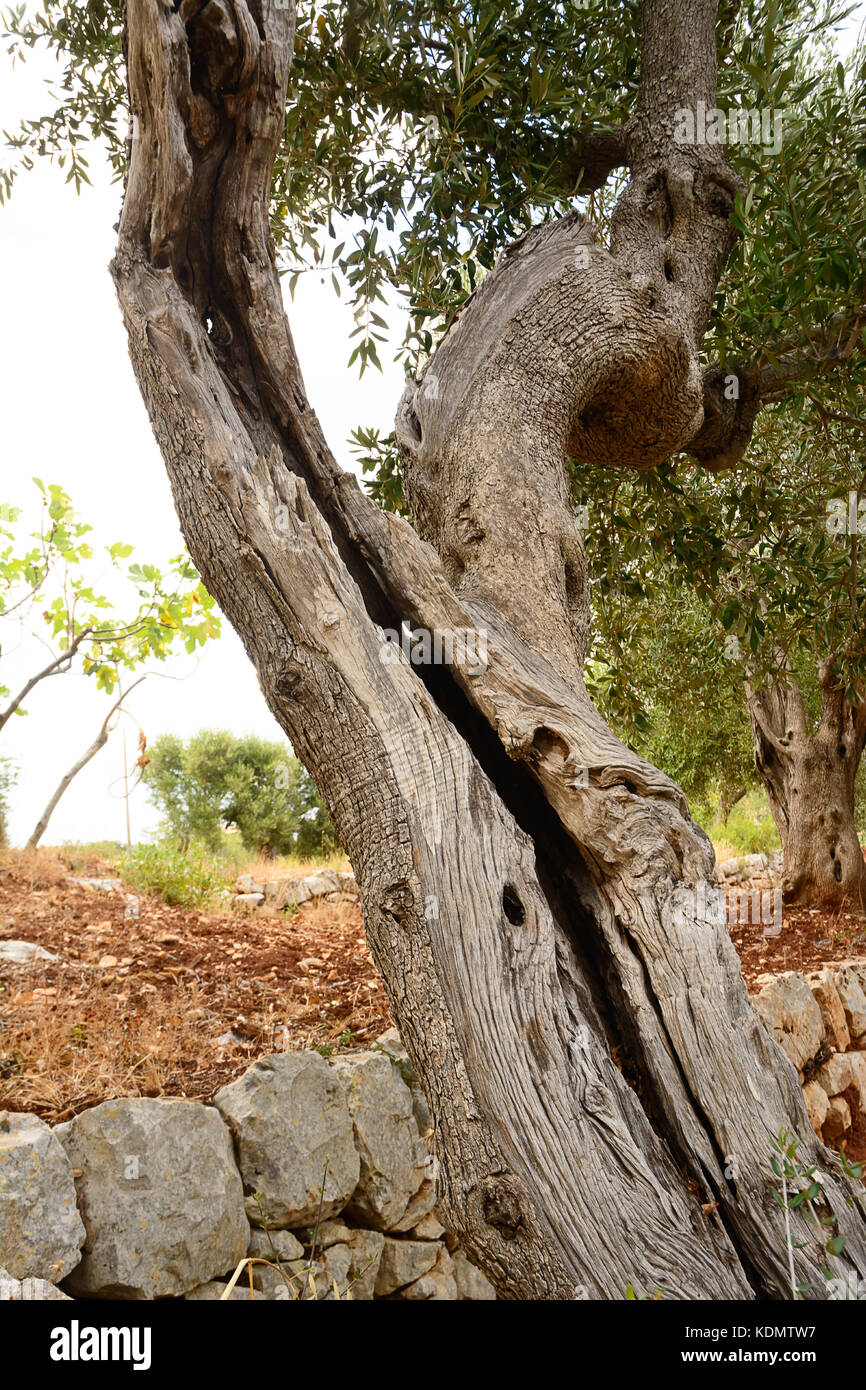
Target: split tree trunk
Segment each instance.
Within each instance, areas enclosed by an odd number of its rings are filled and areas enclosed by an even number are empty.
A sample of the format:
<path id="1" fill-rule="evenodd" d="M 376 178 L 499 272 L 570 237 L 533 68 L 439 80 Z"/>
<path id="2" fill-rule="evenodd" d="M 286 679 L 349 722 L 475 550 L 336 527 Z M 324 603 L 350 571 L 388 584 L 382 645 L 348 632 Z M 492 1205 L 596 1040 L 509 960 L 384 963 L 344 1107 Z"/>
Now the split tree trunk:
<path id="1" fill-rule="evenodd" d="M 838 908 L 846 905 L 860 911 L 866 907 L 866 869 L 854 821 L 855 780 L 866 739 L 866 702 L 852 707 L 838 687 L 827 667 L 819 675 L 820 711 L 816 726 L 810 726 L 798 684 L 792 675 L 765 681 L 759 689 L 747 688 L 747 699 L 753 735 L 756 767 L 763 782 L 782 844 L 784 865 L 783 895 L 791 903 Z"/>
<path id="2" fill-rule="evenodd" d="M 866 1272 L 863 1220 L 847 1199 L 839 1160 L 813 1138 L 795 1071 L 754 1015 L 725 928 L 700 916 L 698 886 L 712 875 L 712 850 L 673 783 L 614 739 L 587 697 L 580 676 L 588 629 L 586 565 L 567 490 L 567 450 L 616 466 L 649 466 L 692 441 L 704 418 L 697 350 L 730 234 L 727 217 L 736 184 L 717 146 L 683 150 L 670 137 L 674 109 L 715 95 L 715 5 L 703 0 L 645 6 L 642 99 L 628 139 L 632 180 L 617 213 L 612 254 L 573 215 L 531 233 L 504 255 L 401 404 L 398 425 L 419 532 L 377 508 L 335 464 L 306 399 L 284 311 L 268 223 L 268 190 L 284 115 L 294 16 L 269 0 L 128 1 L 128 56 L 134 139 L 114 272 L 136 374 L 164 455 L 187 542 L 206 583 L 242 637 L 271 708 L 317 782 L 360 882 L 368 937 L 435 1121 L 443 1218 L 507 1298 L 622 1298 L 627 1285 L 673 1298 L 788 1296 L 787 1253 L 769 1167 L 769 1134 L 789 1125 L 826 1174 L 824 1212 L 848 1243 L 836 1260 L 795 1214 L 797 1276 L 821 1296 L 821 1266 Z M 405 621 L 432 632 L 484 634 L 487 662 L 456 642 L 453 665 L 410 666 L 382 638 Z"/>

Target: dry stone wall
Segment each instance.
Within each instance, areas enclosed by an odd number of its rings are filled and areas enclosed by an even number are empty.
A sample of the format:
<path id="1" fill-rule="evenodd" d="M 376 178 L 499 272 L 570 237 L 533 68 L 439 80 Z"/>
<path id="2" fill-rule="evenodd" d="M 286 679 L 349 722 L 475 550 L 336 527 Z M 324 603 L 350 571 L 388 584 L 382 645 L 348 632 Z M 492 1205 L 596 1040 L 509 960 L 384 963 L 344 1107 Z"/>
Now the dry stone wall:
<path id="1" fill-rule="evenodd" d="M 495 1291 L 446 1233 L 435 1213 L 435 1167 L 427 1109 L 396 1031 L 390 1029 L 371 1050 L 326 1059 L 316 1052 L 291 1052 L 258 1059 L 241 1078 L 218 1091 L 213 1105 L 177 1100 L 138 1098 L 105 1102 L 52 1129 L 34 1116 L 0 1112 L 0 1301 L 54 1298 L 254 1300 L 493 1300 Z M 230 1291 L 231 1276 L 244 1259 L 254 1261 Z"/>
<path id="2" fill-rule="evenodd" d="M 866 1138 L 866 964 L 861 961 L 843 962 L 805 975 L 795 972 L 759 978 L 762 987 L 752 1002 L 769 1031 L 784 1049 L 799 1072 L 808 1111 L 814 1130 L 825 1142 L 838 1148 L 855 1137 L 861 1145 Z"/>

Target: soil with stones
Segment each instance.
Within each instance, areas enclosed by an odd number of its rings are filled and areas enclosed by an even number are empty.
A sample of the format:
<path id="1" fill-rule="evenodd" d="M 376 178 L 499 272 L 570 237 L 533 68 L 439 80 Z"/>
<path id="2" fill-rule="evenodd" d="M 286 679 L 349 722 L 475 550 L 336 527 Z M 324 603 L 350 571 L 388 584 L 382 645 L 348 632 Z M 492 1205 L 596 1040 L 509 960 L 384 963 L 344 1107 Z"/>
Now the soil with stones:
<path id="1" fill-rule="evenodd" d="M 218 1088 L 244 1071 L 255 1057 L 282 1049 L 318 1047 L 326 1053 L 369 1044 L 392 1023 L 382 984 L 367 949 L 360 909 L 355 903 L 310 903 L 291 916 L 169 907 L 157 900 L 139 896 L 134 917 L 124 886 L 107 890 L 85 886 L 58 864 L 46 877 L 43 860 L 36 880 L 11 864 L 0 865 L 0 938 L 28 941 L 57 957 L 16 964 L 0 961 L 0 1109 L 31 1110 L 53 1123 L 114 1096 L 157 1095 L 209 1099 Z M 785 908 L 781 933 L 766 936 L 760 923 L 729 926 L 750 991 L 760 989 L 760 976 L 788 970 L 808 971 L 866 953 L 866 921 L 858 915 Z M 106 877 L 117 873 L 111 864 L 96 866 Z"/>
<path id="2" fill-rule="evenodd" d="M 58 958 L 14 964 L 0 960 L 0 1109 L 34 1111 L 52 1123 L 114 1096 L 159 1095 L 205 1099 L 245 1070 L 255 1056 L 290 1048 L 318 1047 L 325 1052 L 368 1044 L 392 1024 L 382 984 L 367 950 L 360 908 L 354 903 L 306 905 L 292 916 L 198 911 L 139 896 L 134 917 L 124 889 L 103 892 L 61 875 L 54 884 L 36 886 L 0 866 L 0 939 L 32 942 Z"/>

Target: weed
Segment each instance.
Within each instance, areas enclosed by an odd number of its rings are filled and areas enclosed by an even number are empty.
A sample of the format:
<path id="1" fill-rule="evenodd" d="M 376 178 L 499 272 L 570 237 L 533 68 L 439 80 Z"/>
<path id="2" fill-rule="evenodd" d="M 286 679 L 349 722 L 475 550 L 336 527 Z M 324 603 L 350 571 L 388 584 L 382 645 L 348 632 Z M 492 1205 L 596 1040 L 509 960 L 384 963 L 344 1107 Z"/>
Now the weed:
<path id="1" fill-rule="evenodd" d="M 120 863 L 120 871 L 130 886 L 142 893 L 159 897 L 169 906 L 206 907 L 220 890 L 228 887 L 229 877 L 225 868 L 200 846 L 191 845 L 183 852 L 169 840 L 157 843 L 137 845 L 123 857 Z"/>

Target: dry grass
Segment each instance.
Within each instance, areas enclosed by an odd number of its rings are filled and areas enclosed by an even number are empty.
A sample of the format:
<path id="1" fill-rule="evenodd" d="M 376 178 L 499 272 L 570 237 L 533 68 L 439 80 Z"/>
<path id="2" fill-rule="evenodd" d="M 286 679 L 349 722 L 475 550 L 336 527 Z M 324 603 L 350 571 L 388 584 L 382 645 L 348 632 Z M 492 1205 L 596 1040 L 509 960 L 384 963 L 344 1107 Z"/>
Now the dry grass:
<path id="1" fill-rule="evenodd" d="M 101 999 L 96 1008 L 86 1006 L 79 997 L 68 1000 L 58 997 L 57 986 L 27 988 L 27 980 L 8 1001 L 24 1024 L 18 1031 L 13 1059 L 17 1065 L 14 1077 L 17 1096 L 29 1108 L 51 1112 L 59 1118 L 106 1098 L 184 1093 L 177 1080 L 186 1068 L 195 1072 L 202 1046 L 202 1028 L 207 1013 L 195 982 L 176 992 L 175 998 L 154 994 L 144 1009 L 131 1018 L 121 1003 Z"/>
<path id="2" fill-rule="evenodd" d="M 66 879 L 68 870 L 58 851 L 46 848 L 34 848 L 14 849 L 8 848 L 0 849 L 0 875 L 9 877 L 24 884 L 32 891 L 57 887 Z"/>
<path id="3" fill-rule="evenodd" d="M 173 1095 L 206 1099 L 259 1056 L 289 1048 L 340 1048 L 368 1043 L 391 1024 L 383 987 L 367 951 L 360 910 L 355 902 L 310 902 L 293 915 L 278 913 L 240 918 L 228 903 L 218 911 L 170 906 L 141 894 L 132 899 L 133 915 L 125 891 L 99 891 L 67 877 L 54 855 L 9 852 L 0 866 L 0 938 L 32 941 L 58 958 L 0 964 L 0 1109 L 31 1110 L 54 1122 L 108 1098 L 139 1095 Z"/>
<path id="4" fill-rule="evenodd" d="M 731 859 L 741 857 L 743 853 L 723 837 L 711 837 L 715 852 L 716 862 L 721 863 Z"/>
<path id="5" fill-rule="evenodd" d="M 262 881 L 290 876 L 294 877 L 313 874 L 326 870 L 337 872 L 351 871 L 351 865 L 345 853 L 339 852 L 325 858 L 305 858 L 294 855 L 280 856 L 276 858 L 259 857 L 248 861 L 238 868 L 237 875 L 248 874 Z"/>

